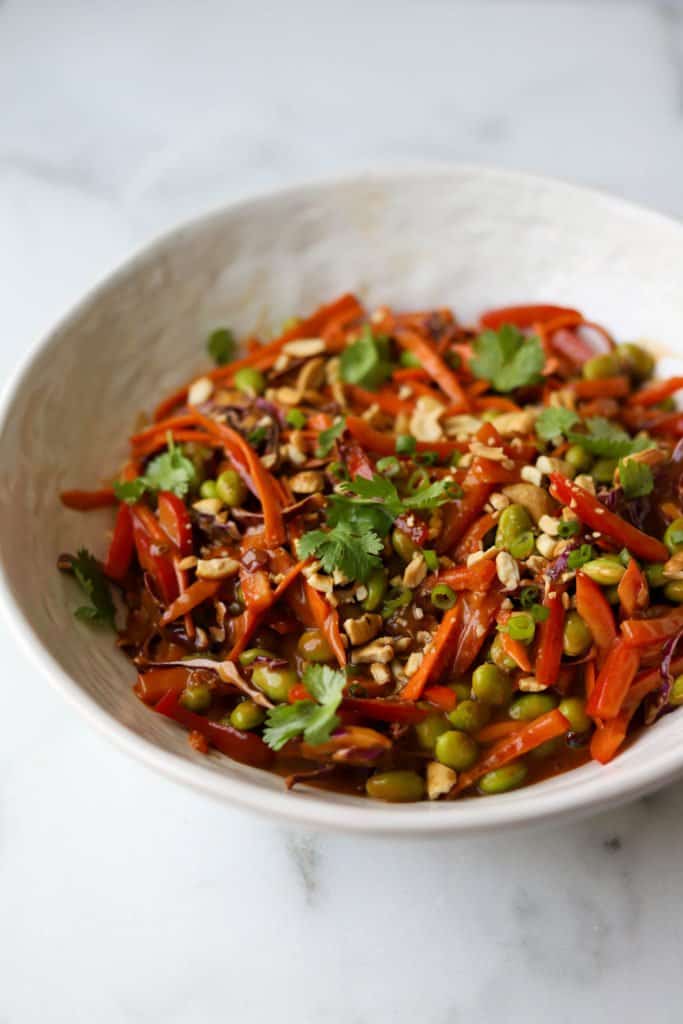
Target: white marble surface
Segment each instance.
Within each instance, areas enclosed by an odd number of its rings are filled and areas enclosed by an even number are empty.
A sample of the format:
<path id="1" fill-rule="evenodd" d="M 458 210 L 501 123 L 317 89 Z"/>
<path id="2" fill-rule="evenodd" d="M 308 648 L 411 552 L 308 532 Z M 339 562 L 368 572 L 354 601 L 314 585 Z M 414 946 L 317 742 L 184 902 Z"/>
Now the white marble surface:
<path id="1" fill-rule="evenodd" d="M 273 1021 L 440 1024 L 543 1021 L 680 1020 L 680 849 L 683 842 L 682 786 L 578 825 L 461 842 L 391 843 L 289 832 L 177 788 L 102 743 L 28 667 L 2 623 L 4 660 L 0 755 L 0 1022 L 140 1022 Z M 188 215 L 252 190 L 378 162 L 435 158 L 497 163 L 573 178 L 683 216 L 683 7 L 676 3 L 395 0 L 391 2 L 180 2 L 0 0 L 0 370 L 8 372 L 25 350 L 82 292 L 148 238 Z"/>

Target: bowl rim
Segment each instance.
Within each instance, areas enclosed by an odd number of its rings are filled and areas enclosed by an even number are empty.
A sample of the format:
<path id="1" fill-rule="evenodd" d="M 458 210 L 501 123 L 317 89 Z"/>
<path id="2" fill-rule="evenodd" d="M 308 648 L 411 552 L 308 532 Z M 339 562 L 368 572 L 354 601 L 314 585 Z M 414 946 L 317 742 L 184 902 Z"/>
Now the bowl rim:
<path id="1" fill-rule="evenodd" d="M 55 660 L 16 601 L 4 563 L 0 556 L 0 607 L 27 659 L 99 733 L 107 737 L 114 745 L 172 780 L 244 810 L 254 811 L 275 821 L 331 831 L 400 837 L 480 834 L 484 832 L 579 817 L 641 796 L 683 773 L 683 747 L 649 756 L 645 763 L 630 766 L 628 774 L 612 774 L 608 765 L 593 794 L 571 790 L 546 793 L 541 786 L 529 787 L 526 803 L 499 798 L 458 802 L 446 806 L 421 804 L 391 805 L 367 801 L 339 804 L 331 802 L 323 791 L 309 789 L 296 793 L 254 785 L 250 779 L 206 770 L 202 765 L 159 747 L 154 742 L 134 732 L 98 704 Z M 9 375 L 0 393 L 0 444 L 12 407 L 38 358 L 60 344 L 63 332 L 103 295 L 188 233 L 198 232 L 213 221 L 267 202 L 304 198 L 315 192 L 368 183 L 397 183 L 421 178 L 469 175 L 526 187 L 535 185 L 589 200 L 622 214 L 683 233 L 683 221 L 600 190 L 548 176 L 469 162 L 410 161 L 353 170 L 276 188 L 265 188 L 209 209 L 153 237 L 102 278 L 57 321 L 56 325 L 30 347 Z"/>

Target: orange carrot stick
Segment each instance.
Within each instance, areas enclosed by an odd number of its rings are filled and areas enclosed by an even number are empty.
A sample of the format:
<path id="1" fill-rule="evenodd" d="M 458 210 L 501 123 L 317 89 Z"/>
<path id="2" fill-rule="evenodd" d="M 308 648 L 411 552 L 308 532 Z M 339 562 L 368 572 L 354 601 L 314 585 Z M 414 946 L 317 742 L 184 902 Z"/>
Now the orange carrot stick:
<path id="1" fill-rule="evenodd" d="M 447 610 L 430 645 L 425 652 L 422 662 L 417 670 L 400 691 L 400 697 L 405 700 L 418 700 L 428 682 L 440 672 L 451 648 L 462 622 L 463 616 L 463 602 L 459 599 L 454 606 Z"/>
<path id="2" fill-rule="evenodd" d="M 616 641 L 608 655 L 600 672 L 586 707 L 587 713 L 593 717 L 602 719 L 615 717 L 619 712 L 640 664 L 640 653 L 629 645 L 621 638 Z"/>
<path id="3" fill-rule="evenodd" d="M 570 724 L 561 712 L 555 709 L 522 726 L 515 732 L 504 738 L 491 749 L 487 755 L 468 771 L 460 773 L 456 784 L 449 793 L 449 797 L 454 797 L 488 773 L 525 754 L 551 739 L 564 734 L 569 730 Z"/>
<path id="4" fill-rule="evenodd" d="M 401 347 L 413 353 L 417 358 L 422 366 L 441 389 L 461 411 L 466 411 L 469 407 L 467 397 L 456 375 L 439 355 L 434 347 L 413 331 L 400 329 L 395 332 L 396 340 Z"/>
<path id="5" fill-rule="evenodd" d="M 658 404 L 674 394 L 679 390 L 683 388 L 683 376 L 675 376 L 663 381 L 657 381 L 633 393 L 628 400 L 628 404 L 638 406 L 649 407 Z"/>
<path id="6" fill-rule="evenodd" d="M 171 603 L 164 613 L 161 619 L 161 624 L 166 625 L 183 615 L 187 614 L 200 604 L 216 595 L 221 585 L 221 581 L 199 579 L 191 584 L 182 594 Z"/>

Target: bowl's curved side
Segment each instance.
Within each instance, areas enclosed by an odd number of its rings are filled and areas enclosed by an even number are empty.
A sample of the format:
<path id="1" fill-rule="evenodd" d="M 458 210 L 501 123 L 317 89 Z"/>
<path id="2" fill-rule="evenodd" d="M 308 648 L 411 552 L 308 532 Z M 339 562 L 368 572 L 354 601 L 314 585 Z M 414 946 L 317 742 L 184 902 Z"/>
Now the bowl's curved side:
<path id="1" fill-rule="evenodd" d="M 669 716 L 607 770 L 592 766 L 501 799 L 394 808 L 312 791 L 284 796 L 279 779 L 217 757 L 203 758 L 189 748 L 184 733 L 139 704 L 131 695 L 132 669 L 107 636 L 90 630 L 70 616 L 77 598 L 69 581 L 52 569 L 58 553 L 82 544 L 100 553 L 111 516 L 106 512 L 84 515 L 60 509 L 54 496 L 65 487 L 93 485 L 112 474 L 125 457 L 125 440 L 140 411 L 204 366 L 203 340 L 211 326 L 228 322 L 239 332 L 271 330 L 293 311 L 305 310 L 343 290 L 354 289 L 369 303 L 386 302 L 403 307 L 452 304 L 464 320 L 491 304 L 544 299 L 581 307 L 627 336 L 650 334 L 673 349 L 683 307 L 674 269 L 683 265 L 683 227 L 659 216 L 597 194 L 536 178 L 469 167 L 423 169 L 397 174 L 373 174 L 300 188 L 238 204 L 182 228 L 146 250 L 89 296 L 36 351 L 8 388 L 0 413 L 0 568 L 4 606 L 31 656 L 89 720 L 123 747 L 175 778 L 245 806 L 312 825 L 394 833 L 470 831 L 585 810 L 650 788 L 683 765 L 683 717 Z"/>

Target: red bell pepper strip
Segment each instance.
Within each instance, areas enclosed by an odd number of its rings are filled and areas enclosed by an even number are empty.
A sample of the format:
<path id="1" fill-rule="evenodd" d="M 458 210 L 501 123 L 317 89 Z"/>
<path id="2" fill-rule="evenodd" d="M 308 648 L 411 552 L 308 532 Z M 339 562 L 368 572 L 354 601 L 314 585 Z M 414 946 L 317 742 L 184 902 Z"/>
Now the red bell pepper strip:
<path id="1" fill-rule="evenodd" d="M 161 624 L 166 625 L 178 618 L 190 612 L 205 601 L 215 597 L 221 586 L 221 580 L 206 580 L 198 579 L 168 606 L 161 619 Z"/>
<path id="2" fill-rule="evenodd" d="M 447 686 L 435 685 L 425 689 L 423 693 L 423 698 L 428 702 L 443 711 L 447 713 L 451 711 L 456 707 L 457 699 L 455 692 Z"/>
<path id="3" fill-rule="evenodd" d="M 630 722 L 644 697 L 662 687 L 662 678 L 659 666 L 638 674 L 629 689 L 619 713 L 616 717 L 599 724 L 592 737 L 590 751 L 593 758 L 601 763 L 606 763 L 613 758 L 626 736 Z M 683 657 L 672 662 L 671 671 L 674 676 L 683 671 Z"/>
<path id="4" fill-rule="evenodd" d="M 446 611 L 444 616 L 431 643 L 427 648 L 420 666 L 403 687 L 399 694 L 402 700 L 409 701 L 415 701 L 419 699 L 427 683 L 443 669 L 445 662 L 450 654 L 463 620 L 464 602 L 461 598 L 452 608 Z"/>
<path id="5" fill-rule="evenodd" d="M 432 344 L 413 331 L 399 328 L 395 332 L 395 338 L 400 347 L 410 352 L 417 357 L 420 365 L 448 397 L 458 412 L 468 411 L 469 405 L 468 400 L 455 372 L 446 364 Z"/>
<path id="6" fill-rule="evenodd" d="M 271 589 L 267 573 L 242 573 L 241 580 L 242 591 L 245 598 L 246 608 L 243 614 L 241 628 L 236 629 L 236 640 L 228 658 L 232 661 L 242 652 L 262 621 L 266 612 L 274 607 L 293 582 L 297 579 L 307 561 L 303 560 L 290 566 L 276 588 Z M 255 587 L 254 580 L 258 581 Z"/>
<path id="7" fill-rule="evenodd" d="M 112 538 L 104 566 L 105 575 L 117 582 L 121 582 L 125 577 L 129 569 L 132 560 L 134 547 L 133 524 L 132 515 L 129 507 L 126 503 L 121 503 L 118 510 Z"/>
<path id="8" fill-rule="evenodd" d="M 490 494 L 493 489 L 492 485 L 476 483 L 466 488 L 462 498 L 456 501 L 446 503 L 442 508 L 443 525 L 440 537 L 437 542 L 437 550 L 441 553 L 450 552 L 464 536 L 474 521 L 479 517 Z"/>
<path id="9" fill-rule="evenodd" d="M 180 704 L 177 693 L 171 690 L 155 705 L 155 711 L 179 723 L 189 730 L 193 730 L 204 736 L 214 747 L 234 760 L 244 764 L 262 768 L 269 767 L 274 757 L 273 751 L 254 733 L 240 731 L 229 725 L 223 725 L 188 710 Z"/>
<path id="10" fill-rule="evenodd" d="M 485 513 L 471 525 L 462 538 L 456 549 L 454 555 L 456 562 L 465 562 L 468 556 L 481 549 L 483 539 L 489 531 L 493 529 L 497 523 L 497 517 L 490 513 Z"/>
<path id="11" fill-rule="evenodd" d="M 645 577 L 635 559 L 631 559 L 625 573 L 618 585 L 617 590 L 621 605 L 626 615 L 631 617 L 648 606 L 649 600 L 649 588 Z"/>
<path id="12" fill-rule="evenodd" d="M 144 570 L 150 573 L 156 584 L 160 598 L 165 605 L 171 605 L 178 595 L 178 584 L 173 563 L 169 555 L 163 553 L 164 549 L 169 546 L 169 541 L 151 510 L 143 505 L 138 504 L 131 507 L 134 541 L 139 563 Z"/>
<path id="13" fill-rule="evenodd" d="M 363 449 L 356 441 L 344 439 L 340 439 L 337 443 L 341 459 L 342 459 L 351 478 L 359 477 L 371 480 L 375 474 L 374 468 L 368 457 Z"/>
<path id="14" fill-rule="evenodd" d="M 577 311 L 569 308 L 546 304 L 539 305 L 524 305 L 504 307 L 485 312 L 480 318 L 480 323 L 482 327 L 494 330 L 498 329 L 505 324 L 510 324 L 520 328 L 526 328 L 554 320 L 559 317 L 569 317 L 574 322 L 580 322 L 583 316 Z"/>
<path id="15" fill-rule="evenodd" d="M 112 488 L 103 488 L 95 491 L 73 490 L 64 491 L 60 495 L 60 500 L 65 507 L 80 511 L 86 511 L 115 506 L 118 500 Z"/>
<path id="16" fill-rule="evenodd" d="M 628 404 L 636 406 L 646 407 L 650 407 L 658 404 L 674 394 L 679 390 L 683 388 L 683 376 L 675 376 L 663 381 L 657 381 L 633 393 L 628 400 Z"/>
<path id="17" fill-rule="evenodd" d="M 158 494 L 158 513 L 160 525 L 177 549 L 180 556 L 184 557 L 192 554 L 193 548 L 192 525 L 187 509 L 183 501 L 172 492 L 163 491 Z"/>
<path id="18" fill-rule="evenodd" d="M 570 725 L 568 721 L 560 711 L 555 709 L 522 726 L 518 730 L 501 740 L 470 770 L 460 773 L 457 782 L 450 792 L 449 797 L 456 796 L 488 773 L 525 754 L 546 742 L 569 731 Z"/>
<path id="19" fill-rule="evenodd" d="M 591 631 L 596 646 L 602 656 L 606 655 L 613 645 L 617 635 L 613 612 L 602 588 L 584 573 L 578 572 L 576 578 L 576 591 L 577 611 Z"/>
<path id="20" fill-rule="evenodd" d="M 563 589 L 549 590 L 542 604 L 550 611 L 546 620 L 540 623 L 538 629 L 538 650 L 536 660 L 536 678 L 543 686 L 551 686 L 555 684 L 558 678 L 563 650 L 563 631 L 565 615 L 565 611 L 562 600 Z"/>
<path id="21" fill-rule="evenodd" d="M 663 543 L 649 536 L 631 525 L 609 510 L 585 489 L 557 473 L 552 473 L 550 492 L 559 501 L 570 508 L 582 522 L 593 530 L 598 531 L 625 547 L 635 556 L 644 560 L 654 562 L 662 562 L 667 560 L 669 556 L 668 550 Z"/>
<path id="22" fill-rule="evenodd" d="M 462 627 L 458 635 L 453 663 L 453 671 L 456 676 L 463 674 L 468 670 L 476 658 L 489 634 L 500 608 L 502 596 L 497 590 L 486 593 L 466 593 L 463 597 L 464 613 Z"/>
<path id="23" fill-rule="evenodd" d="M 628 646 L 624 639 L 620 638 L 615 643 L 607 656 L 598 676 L 594 687 L 586 706 L 587 713 L 593 717 L 601 719 L 613 718 L 618 715 L 627 692 L 638 670 L 640 662 L 640 655 L 637 650 Z"/>
<path id="24" fill-rule="evenodd" d="M 683 607 L 679 607 L 662 616 L 650 619 L 628 619 L 623 621 L 621 625 L 622 634 L 627 644 L 634 647 L 639 647 L 662 642 L 674 635 L 683 627 Z"/>
<path id="25" fill-rule="evenodd" d="M 182 691 L 187 683 L 189 673 L 187 669 L 179 667 L 171 668 L 153 668 L 138 674 L 138 680 L 133 689 L 137 696 L 146 704 L 154 705 L 168 693 L 172 692 L 178 694 Z"/>
<path id="26" fill-rule="evenodd" d="M 377 391 L 368 391 L 356 386 L 348 386 L 348 391 L 352 401 L 362 408 L 368 408 L 374 405 L 390 416 L 396 416 L 400 414 L 410 415 L 413 407 L 412 403 L 400 399 L 396 393 L 389 388 L 383 388 Z"/>
<path id="27" fill-rule="evenodd" d="M 383 722 L 413 724 L 423 721 L 430 712 L 410 701 L 391 699 L 374 699 L 350 697 L 343 697 L 342 708 L 360 715 L 364 717 Z"/>

